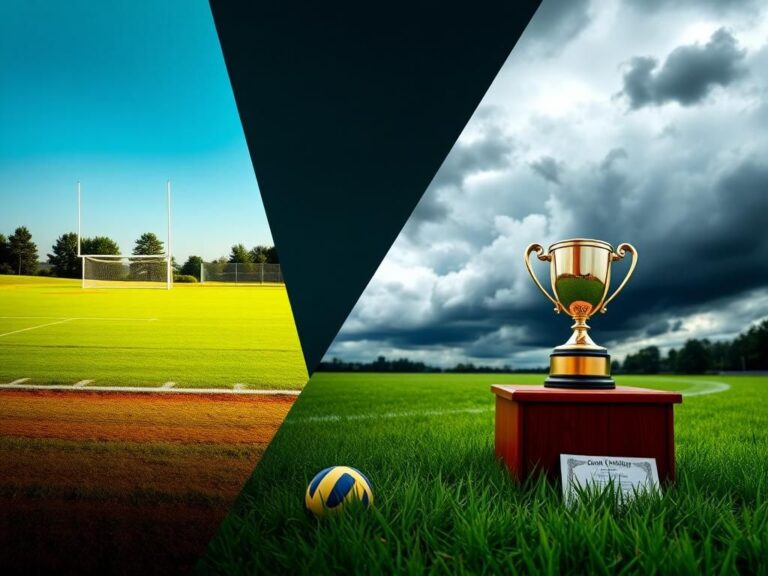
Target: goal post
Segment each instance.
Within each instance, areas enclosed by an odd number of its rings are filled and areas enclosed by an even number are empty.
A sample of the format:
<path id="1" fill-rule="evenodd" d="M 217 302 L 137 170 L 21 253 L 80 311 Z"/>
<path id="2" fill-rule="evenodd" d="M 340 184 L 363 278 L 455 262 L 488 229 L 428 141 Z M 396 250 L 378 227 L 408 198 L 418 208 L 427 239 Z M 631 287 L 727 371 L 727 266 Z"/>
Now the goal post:
<path id="1" fill-rule="evenodd" d="M 148 256 L 115 256 L 81 255 L 83 266 L 83 288 L 167 288 L 169 283 L 168 275 L 169 271 L 167 257 L 154 255 Z"/>
<path id="2" fill-rule="evenodd" d="M 167 240 L 165 252 L 161 254 L 130 255 L 120 254 L 116 255 L 82 254 L 82 211 L 81 182 L 77 182 L 78 225 L 77 232 L 77 252 L 82 264 L 82 288 L 158 288 L 170 290 L 173 286 L 172 251 L 171 181 L 167 180 L 166 191 L 167 219 Z"/>

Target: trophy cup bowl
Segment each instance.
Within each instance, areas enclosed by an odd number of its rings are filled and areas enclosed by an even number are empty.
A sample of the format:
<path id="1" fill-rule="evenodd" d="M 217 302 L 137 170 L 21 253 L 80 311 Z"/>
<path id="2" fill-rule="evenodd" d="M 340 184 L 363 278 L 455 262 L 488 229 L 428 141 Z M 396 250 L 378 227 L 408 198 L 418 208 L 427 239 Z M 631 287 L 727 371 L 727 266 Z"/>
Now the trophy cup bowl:
<path id="1" fill-rule="evenodd" d="M 621 243 L 616 250 L 607 242 L 590 239 L 570 239 L 553 243 L 546 252 L 540 244 L 530 244 L 526 249 L 524 257 L 526 267 L 536 285 L 554 306 L 556 313 L 565 312 L 574 320 L 572 337 L 564 344 L 556 347 L 550 356 L 550 373 L 545 383 L 545 387 L 566 388 L 615 388 L 615 383 L 610 374 L 610 356 L 605 348 L 596 344 L 588 334 L 590 328 L 586 323 L 594 314 L 606 312 L 606 307 L 624 287 L 634 271 L 637 260 L 637 251 L 631 244 Z M 627 252 L 631 253 L 632 259 L 626 276 L 616 290 L 609 296 L 612 263 L 624 258 Z M 534 273 L 530 257 L 533 252 L 540 261 L 549 262 L 553 297 L 542 285 Z"/>

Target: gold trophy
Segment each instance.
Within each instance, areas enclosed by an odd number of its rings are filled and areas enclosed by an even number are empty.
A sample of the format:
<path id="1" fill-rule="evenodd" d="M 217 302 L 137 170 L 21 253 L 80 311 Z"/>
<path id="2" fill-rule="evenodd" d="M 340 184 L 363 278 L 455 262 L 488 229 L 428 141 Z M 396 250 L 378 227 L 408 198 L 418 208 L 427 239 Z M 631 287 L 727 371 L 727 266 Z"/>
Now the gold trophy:
<path id="1" fill-rule="evenodd" d="M 557 313 L 564 312 L 574 319 L 572 335 L 566 343 L 555 348 L 550 356 L 550 373 L 545 383 L 545 387 L 564 388 L 615 388 L 615 383 L 610 374 L 610 357 L 605 347 L 598 346 L 589 336 L 587 320 L 597 313 L 606 313 L 606 307 L 624 287 L 634 271 L 637 260 L 637 251 L 631 244 L 621 243 L 616 250 L 607 242 L 590 239 L 570 239 L 553 243 L 546 253 L 540 244 L 531 244 L 526 248 L 524 258 L 527 269 L 536 285 L 553 304 Z M 627 251 L 633 255 L 627 275 L 612 295 L 606 298 L 610 285 L 612 262 L 623 259 Z M 538 260 L 550 262 L 550 275 L 554 297 L 548 293 L 537 278 L 532 268 L 530 256 L 535 252 Z"/>

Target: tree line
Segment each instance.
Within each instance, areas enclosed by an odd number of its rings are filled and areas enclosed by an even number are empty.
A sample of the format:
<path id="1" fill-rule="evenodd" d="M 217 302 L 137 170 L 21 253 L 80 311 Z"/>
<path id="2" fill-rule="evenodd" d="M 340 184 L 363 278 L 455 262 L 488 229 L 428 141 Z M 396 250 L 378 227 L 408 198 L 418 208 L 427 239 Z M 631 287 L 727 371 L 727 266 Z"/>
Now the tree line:
<path id="1" fill-rule="evenodd" d="M 7 237 L 0 232 L 0 274 L 38 275 L 39 259 L 38 248 L 26 226 L 17 227 L 13 234 Z M 65 278 L 78 278 L 82 276 L 82 260 L 78 256 L 77 233 L 69 232 L 58 237 L 47 256 L 47 261 L 51 266 L 50 275 Z M 259 245 L 249 250 L 242 244 L 232 245 L 229 257 L 222 257 L 217 261 L 227 263 L 280 263 L 275 247 Z M 122 253 L 117 242 L 107 236 L 81 237 L 81 253 L 88 255 L 101 255 L 114 256 Z M 152 232 L 143 233 L 135 242 L 131 255 L 161 255 L 165 253 L 164 243 Z M 200 281 L 200 268 L 203 261 L 203 257 L 192 255 L 181 267 L 172 258 L 172 267 L 175 274 L 191 276 Z"/>
<path id="2" fill-rule="evenodd" d="M 657 346 L 651 346 L 640 349 L 637 353 L 628 355 L 622 363 L 617 360 L 612 362 L 612 373 L 645 374 L 670 373 L 693 374 L 727 371 L 768 371 L 768 318 L 730 341 L 712 342 L 706 339 L 690 339 L 679 349 L 671 349 L 663 356 Z M 390 360 L 380 355 L 376 360 L 369 362 L 347 362 L 337 358 L 321 362 L 317 370 L 332 372 L 395 372 L 418 373 L 485 373 L 548 372 L 548 368 L 517 368 L 507 365 L 501 367 L 477 365 L 470 363 L 459 363 L 450 368 L 443 368 L 404 358 Z"/>
<path id="3" fill-rule="evenodd" d="M 388 359 L 384 356 L 379 356 L 376 360 L 369 362 L 347 362 L 335 357 L 330 362 L 324 361 L 319 364 L 317 371 L 340 372 L 381 372 L 434 373 L 482 373 L 547 372 L 547 368 L 533 369 L 514 369 L 510 365 L 498 366 L 475 365 L 474 363 L 457 363 L 454 367 L 444 368 L 430 365 L 420 361 L 414 361 L 407 358 Z"/>
<path id="4" fill-rule="evenodd" d="M 614 362 L 613 371 L 636 374 L 677 373 L 704 373 L 714 371 L 759 371 L 768 370 L 768 318 L 759 324 L 752 327 L 732 340 L 713 342 L 707 339 L 689 339 L 680 349 L 671 349 L 663 356 L 658 347 L 651 346 L 640 349 L 637 353 L 627 355 L 623 363 Z"/>
<path id="5" fill-rule="evenodd" d="M 275 264 L 279 264 L 279 259 L 277 251 L 274 246 L 270 246 L 258 245 L 248 251 L 244 244 L 239 243 L 232 246 L 229 257 L 222 256 L 215 263 L 222 264 L 246 264 L 250 263 L 259 264 L 264 263 Z M 190 277 L 194 277 L 198 281 L 200 281 L 201 266 L 204 261 L 202 257 L 198 256 L 190 256 L 179 270 L 180 274 Z"/>

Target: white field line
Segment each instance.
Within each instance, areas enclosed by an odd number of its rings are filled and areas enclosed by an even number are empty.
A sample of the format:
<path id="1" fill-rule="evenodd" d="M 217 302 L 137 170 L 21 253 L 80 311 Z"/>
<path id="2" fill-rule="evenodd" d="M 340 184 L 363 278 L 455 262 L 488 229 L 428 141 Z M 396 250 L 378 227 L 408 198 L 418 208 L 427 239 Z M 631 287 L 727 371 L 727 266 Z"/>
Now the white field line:
<path id="1" fill-rule="evenodd" d="M 0 334 L 0 337 L 7 336 L 33 330 L 77 320 L 108 321 L 157 321 L 157 318 L 137 318 L 105 317 L 73 317 L 69 318 L 60 318 L 56 321 L 17 330 Z M 56 317 L 28 317 L 20 316 L 16 317 L 4 316 L 0 318 L 1 319 L 32 319 L 34 318 L 43 319 L 58 318 Z"/>
<path id="2" fill-rule="evenodd" d="M 163 389 L 167 389 L 174 388 L 176 383 L 172 381 L 168 381 L 170 382 L 166 382 L 160 387 Z"/>
<path id="3" fill-rule="evenodd" d="M 0 316 L 0 319 L 41 319 L 72 320 L 85 320 L 108 321 L 157 321 L 157 318 L 125 317 L 75 317 L 41 316 Z"/>
<path id="4" fill-rule="evenodd" d="M 682 394 L 685 397 L 693 397 L 714 394 L 727 391 L 731 389 L 731 387 L 728 383 L 706 380 L 677 380 L 680 382 L 688 383 L 698 387 L 703 387 L 703 389 L 688 389 L 683 391 Z"/>
<path id="5" fill-rule="evenodd" d="M 73 384 L 73 388 L 83 388 L 94 381 L 95 380 L 91 380 L 85 379 L 87 380 L 82 380 L 77 382 Z"/>
<path id="6" fill-rule="evenodd" d="M 128 386 L 91 386 L 75 388 L 71 385 L 36 385 L 20 384 L 15 381 L 9 384 L 0 384 L 0 389 L 33 390 L 61 390 L 89 392 L 132 392 L 166 394 L 221 394 L 244 395 L 277 395 L 298 396 L 302 390 L 268 389 L 232 389 L 210 388 L 172 388 Z M 24 381 L 29 379 L 20 379 Z"/>
<path id="7" fill-rule="evenodd" d="M 353 421 L 375 419 L 397 418 L 425 416 L 430 417 L 457 414 L 479 414 L 489 412 L 494 410 L 493 406 L 479 408 L 471 408 L 444 410 L 411 411 L 397 412 L 389 412 L 377 414 L 357 414 L 344 416 L 338 415 L 330 415 L 302 417 L 291 419 L 287 419 L 284 423 L 325 422 L 335 422 L 345 420 Z"/>
<path id="8" fill-rule="evenodd" d="M 66 323 L 75 319 L 76 318 L 67 318 L 62 320 L 57 321 L 25 328 L 5 333 L 0 334 L 0 337 L 8 336 L 14 334 L 16 334 L 49 326 Z"/>
<path id="9" fill-rule="evenodd" d="M 236 383 L 233 385 L 233 389 L 236 390 L 241 390 L 245 389 L 245 385 L 241 383 Z"/>
<path id="10" fill-rule="evenodd" d="M 5 385 L 11 387 L 19 385 L 24 383 L 30 380 L 30 378 L 22 378 L 15 380 Z"/>
<path id="11" fill-rule="evenodd" d="M 159 320 L 156 318 L 142 318 L 120 317 L 77 317 L 72 320 L 102 321 L 142 321 L 153 322 Z"/>
<path id="12" fill-rule="evenodd" d="M 311 422 L 337 422 L 345 420 L 353 421 L 362 420 L 396 418 L 415 417 L 420 416 L 431 417 L 458 414 L 479 414 L 494 410 L 493 406 L 482 408 L 471 408 L 447 410 L 437 410 L 390 412 L 378 414 L 357 414 L 344 416 L 331 414 L 330 415 L 302 417 L 292 419 L 288 418 L 284 423 L 289 424 Z M 683 397 L 692 397 L 720 393 L 731 389 L 730 385 L 726 383 L 706 380 L 693 380 L 671 379 L 664 382 L 691 384 L 696 387 L 682 392 Z"/>

